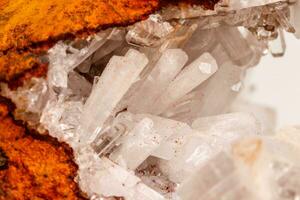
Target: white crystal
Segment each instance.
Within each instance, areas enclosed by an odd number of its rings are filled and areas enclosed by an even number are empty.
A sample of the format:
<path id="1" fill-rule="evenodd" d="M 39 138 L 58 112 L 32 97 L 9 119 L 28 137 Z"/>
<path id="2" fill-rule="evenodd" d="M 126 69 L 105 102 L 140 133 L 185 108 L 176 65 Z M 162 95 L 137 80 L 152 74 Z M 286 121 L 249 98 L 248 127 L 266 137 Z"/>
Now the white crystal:
<path id="1" fill-rule="evenodd" d="M 40 114 L 47 101 L 46 100 L 48 96 L 48 89 L 47 82 L 43 79 L 33 78 L 25 85 L 23 87 L 19 88 L 15 91 L 9 89 L 7 85 L 3 84 L 1 84 L 1 94 L 6 97 L 11 99 L 17 106 L 17 108 L 22 110 L 24 113 L 24 111 L 34 113 L 38 113 Z"/>
<path id="2" fill-rule="evenodd" d="M 163 113 L 170 106 L 178 100 L 198 86 L 214 74 L 218 69 L 217 63 L 213 57 L 209 53 L 205 53 L 197 59 L 183 70 L 171 83 L 161 97 L 157 100 L 153 106 L 155 109 L 154 113 L 159 114 Z M 207 65 L 211 65 L 211 73 L 203 73 L 200 67 L 207 67 Z"/>
<path id="3" fill-rule="evenodd" d="M 239 138 L 254 135 L 259 135 L 261 132 L 261 127 L 258 121 L 252 116 L 248 114 L 238 113 L 202 118 L 196 119 L 192 126 L 197 130 L 187 129 L 169 138 L 167 143 L 163 145 L 165 150 L 167 149 L 171 152 L 173 146 L 174 155 L 167 160 L 161 160 L 161 168 L 169 177 L 173 182 L 180 182 L 190 175 L 196 169 L 212 157 L 220 152 L 227 150 L 232 143 Z"/>
<path id="4" fill-rule="evenodd" d="M 164 200 L 165 198 L 142 183 L 140 179 L 133 174 L 133 172 L 128 171 L 124 169 L 112 162 L 106 158 L 98 159 L 97 163 L 94 163 L 94 167 L 95 171 L 82 170 L 81 178 L 84 178 L 83 182 L 85 182 L 86 186 L 90 188 L 93 192 L 102 196 L 109 197 L 117 196 L 122 197 L 126 199 L 138 200 L 142 199 L 149 200 Z"/>
<path id="5" fill-rule="evenodd" d="M 216 37 L 218 37 L 222 46 L 223 46 L 225 51 L 234 63 L 240 66 L 243 66 L 248 64 L 254 55 L 254 53 L 251 48 L 247 42 L 243 37 L 238 28 L 233 27 L 224 27 L 216 30 Z"/>
<path id="6" fill-rule="evenodd" d="M 109 158 L 120 164 L 125 163 L 125 167 L 134 170 L 149 156 L 151 151 L 160 145 L 161 140 L 163 139 L 159 133 L 160 132 L 155 131 L 154 126 L 154 122 L 149 118 L 144 118 L 137 124 L 131 132 L 129 132 L 127 136 L 122 143 L 121 147 L 114 152 Z"/>
<path id="7" fill-rule="evenodd" d="M 71 146 L 75 147 L 77 145 L 78 135 L 76 134 L 76 130 L 81 118 L 82 111 L 83 107 L 83 103 L 80 101 L 66 101 L 62 95 L 56 99 L 52 99 L 48 101 L 44 109 L 40 119 L 40 123 L 46 128 L 47 128 L 50 134 L 54 137 L 58 138 L 59 140 L 68 142 Z"/>
<path id="8" fill-rule="evenodd" d="M 104 124 L 112 114 L 117 105 L 132 85 L 138 79 L 139 75 L 144 68 L 148 64 L 148 59 L 142 54 L 135 50 L 129 50 L 125 56 L 126 57 L 121 57 L 115 56 L 111 59 L 102 75 L 98 81 L 86 103 L 84 109 L 82 119 L 80 126 L 81 142 L 89 142 L 93 141 L 103 128 Z M 96 121 L 93 119 L 97 119 Z"/>
<path id="9" fill-rule="evenodd" d="M 122 143 L 120 147 L 111 154 L 110 158 L 120 164 L 125 163 L 125 167 L 134 170 L 145 160 L 151 155 L 155 155 L 161 157 L 167 157 L 170 155 L 164 155 L 164 153 L 172 154 L 168 151 L 172 147 L 168 147 L 169 142 L 166 140 L 172 135 L 177 134 L 186 129 L 186 125 L 182 123 L 172 120 L 162 118 L 150 115 L 136 115 L 132 117 L 138 120 L 134 128 L 122 139 Z"/>
<path id="10" fill-rule="evenodd" d="M 263 5 L 270 4 L 278 2 L 280 2 L 280 0 L 250 0 L 252 1 L 248 0 L 229 0 L 231 1 L 227 1 L 229 2 L 229 6 L 227 7 L 229 7 L 233 10 L 237 10 L 242 8 L 246 8 L 259 6 Z"/>
<path id="11" fill-rule="evenodd" d="M 169 34 L 170 35 L 174 30 L 173 26 L 168 22 L 164 21 L 163 21 L 160 15 L 150 15 L 148 19 L 135 24 L 133 27 L 131 27 L 126 36 L 126 39 L 129 44 L 147 46 L 156 46 L 163 42 Z"/>
<path id="12" fill-rule="evenodd" d="M 228 113 L 230 114 L 226 114 L 208 117 L 199 118 L 194 121 L 192 125 L 192 128 L 202 132 L 207 133 L 211 135 L 215 134 L 219 134 L 221 136 L 229 133 L 236 134 L 236 136 L 246 135 L 253 135 L 251 134 L 257 135 L 261 134 L 261 130 L 262 131 L 260 122 L 256 119 L 253 115 L 245 113 Z M 223 137 L 230 138 L 228 134 L 227 135 Z"/>
<path id="13" fill-rule="evenodd" d="M 184 66 L 188 59 L 188 57 L 185 52 L 179 49 L 169 49 L 164 52 L 152 71 L 148 76 L 144 82 L 143 82 L 135 93 L 130 102 L 128 109 L 130 112 L 139 113 L 146 113 L 152 110 L 152 106 L 156 99 L 163 93 L 166 88 Z"/>
<path id="14" fill-rule="evenodd" d="M 233 161 L 229 156 L 222 152 L 197 171 L 195 171 L 193 175 L 181 184 L 178 189 L 178 195 L 184 200 L 188 200 L 201 199 L 199 200 L 211 199 L 216 200 L 220 198 L 225 199 L 229 199 L 224 196 L 231 190 L 234 190 L 235 187 L 240 184 L 238 178 L 234 173 L 235 171 L 235 165 Z M 237 200 L 243 198 L 232 198 L 232 200 Z"/>
<path id="15" fill-rule="evenodd" d="M 232 112 L 240 112 L 249 113 L 253 115 L 260 123 L 262 127 L 262 133 L 267 135 L 276 133 L 275 132 L 277 118 L 275 110 L 273 108 L 263 105 L 256 104 L 249 102 L 246 101 L 242 99 L 238 98 L 235 102 L 233 102 L 229 110 Z"/>

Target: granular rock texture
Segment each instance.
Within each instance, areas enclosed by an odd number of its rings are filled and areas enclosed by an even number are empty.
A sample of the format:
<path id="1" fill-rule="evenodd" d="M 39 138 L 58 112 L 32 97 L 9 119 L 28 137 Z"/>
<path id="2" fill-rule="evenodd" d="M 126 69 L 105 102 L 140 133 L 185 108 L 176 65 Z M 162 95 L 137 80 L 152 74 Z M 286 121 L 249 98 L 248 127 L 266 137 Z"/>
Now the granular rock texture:
<path id="1" fill-rule="evenodd" d="M 81 195 L 78 187 L 74 180 L 77 171 L 77 167 L 73 161 L 72 151 L 67 145 L 62 144 L 47 136 L 39 136 L 35 135 L 11 117 L 12 108 L 7 107 L 10 103 L 6 99 L 0 98 L 0 200 L 21 199 L 84 199 Z"/>
<path id="2" fill-rule="evenodd" d="M 72 36 L 86 32 L 94 32 L 104 27 L 129 24 L 142 19 L 146 16 L 154 11 L 158 6 L 158 0 L 103 0 L 64 0 L 60 1 L 56 0 L 44 1 L 33 0 L 27 1 L 22 0 L 12 1 L 5 0 L 0 6 L 1 13 L 0 16 L 0 51 L 6 51 L 10 49 L 21 49 L 29 46 L 64 38 L 67 36 Z"/>
<path id="3" fill-rule="evenodd" d="M 46 73 L 48 64 L 46 59 L 44 62 L 40 57 L 42 55 L 46 53 L 46 52 L 40 49 L 36 49 L 36 50 L 20 52 L 18 51 L 12 51 L 7 53 L 7 54 L 0 56 L 0 80 L 4 82 L 12 82 L 11 86 L 12 85 L 16 85 L 16 82 L 19 82 L 29 78 L 33 76 L 36 77 L 44 76 Z"/>

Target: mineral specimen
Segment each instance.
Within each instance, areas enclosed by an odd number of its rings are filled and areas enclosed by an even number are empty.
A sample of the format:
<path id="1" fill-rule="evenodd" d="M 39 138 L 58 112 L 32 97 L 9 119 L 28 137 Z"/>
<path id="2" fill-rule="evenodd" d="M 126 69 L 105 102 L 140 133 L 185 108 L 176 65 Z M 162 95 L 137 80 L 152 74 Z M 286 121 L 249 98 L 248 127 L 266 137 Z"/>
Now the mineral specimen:
<path id="1" fill-rule="evenodd" d="M 278 134 L 274 134 L 274 117 L 269 109 L 249 105 L 236 98 L 243 87 L 243 81 L 248 69 L 257 65 L 263 55 L 269 52 L 275 57 L 285 55 L 284 31 L 295 32 L 299 37 L 299 1 L 258 0 L 248 1 L 243 0 L 157 1 L 82 1 L 42 2 L 32 1 L 22 9 L 24 2 L 20 0 L 15 2 L 5 1 L 0 7 L 4 11 L 0 18 L 0 47 L 3 55 L 0 59 L 0 78 L 8 83 L 1 83 L 1 95 L 11 99 L 17 105 L 13 117 L 26 121 L 29 126 L 67 143 L 73 148 L 75 160 L 78 165 L 77 179 L 80 187 L 91 200 L 125 199 L 130 200 L 203 200 L 275 199 L 279 200 L 296 199 L 300 197 L 299 184 L 300 164 L 297 157 L 299 153 L 299 131 L 296 127 L 285 130 Z M 36 151 L 33 155 L 27 153 L 20 162 L 26 166 L 36 158 L 37 162 L 48 163 L 42 168 L 32 170 L 39 176 L 45 171 L 52 174 L 37 179 L 43 181 L 50 179 L 47 183 L 53 188 L 63 188 L 48 194 L 51 199 L 74 199 L 78 190 L 73 180 L 76 168 L 63 146 L 57 146 L 27 134 L 20 136 L 16 132 L 4 126 L 5 133 L 0 140 L 0 165 L 10 171 L 10 163 L 16 160 L 14 152 L 20 153 Z M 10 120 L 13 128 L 23 131 L 23 127 L 14 123 L 7 114 L 3 114 L 0 126 Z M 43 65 L 46 73 L 33 78 L 31 71 Z M 47 16 L 33 14 L 47 10 Z M 17 195 L 28 195 L 21 188 Z M 39 187 L 43 195 L 47 184 Z M 22 77 L 23 85 L 19 84 L 17 77 Z M 0 107 L 2 113 L 8 113 L 5 107 Z M 28 190 L 29 195 L 38 190 Z M 124 28 L 117 25 L 130 25 Z M 22 38 L 19 31 L 24 31 Z M 17 12 L 9 12 L 14 8 Z M 64 180 L 62 185 L 58 180 Z"/>

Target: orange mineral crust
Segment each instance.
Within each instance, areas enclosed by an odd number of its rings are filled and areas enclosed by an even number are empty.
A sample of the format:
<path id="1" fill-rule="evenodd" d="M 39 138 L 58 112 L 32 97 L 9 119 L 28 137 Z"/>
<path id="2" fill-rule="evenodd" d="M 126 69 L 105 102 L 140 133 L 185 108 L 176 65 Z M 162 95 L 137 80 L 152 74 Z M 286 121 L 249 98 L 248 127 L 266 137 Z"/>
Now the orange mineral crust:
<path id="1" fill-rule="evenodd" d="M 33 51 L 28 51 L 22 52 L 12 51 L 7 53 L 7 54 L 0 56 L 0 81 L 7 82 L 23 77 L 25 73 L 34 69 L 34 68 L 38 68 L 42 65 L 47 65 L 47 62 L 43 63 L 39 57 L 40 53 L 42 52 L 37 52 L 37 50 Z"/>
<path id="2" fill-rule="evenodd" d="M 22 49 L 31 46 L 37 45 L 45 42 L 49 42 L 84 33 L 92 33 L 106 27 L 129 24 L 145 18 L 149 14 L 155 11 L 159 5 L 159 0 L 43 0 L 2 0 L 0 4 L 0 51 L 5 52 L 11 49 Z"/>
<path id="3" fill-rule="evenodd" d="M 73 161 L 72 155 L 72 151 L 66 144 L 62 144 L 54 139 L 47 136 L 40 136 L 28 131 L 23 125 L 13 119 L 11 115 L 12 109 L 7 106 L 11 104 L 6 99 L 0 98 L 0 200 L 27 199 L 68 199 L 73 200 L 80 199 L 84 199 L 81 195 L 78 187 L 74 180 L 77 171 L 77 167 Z"/>

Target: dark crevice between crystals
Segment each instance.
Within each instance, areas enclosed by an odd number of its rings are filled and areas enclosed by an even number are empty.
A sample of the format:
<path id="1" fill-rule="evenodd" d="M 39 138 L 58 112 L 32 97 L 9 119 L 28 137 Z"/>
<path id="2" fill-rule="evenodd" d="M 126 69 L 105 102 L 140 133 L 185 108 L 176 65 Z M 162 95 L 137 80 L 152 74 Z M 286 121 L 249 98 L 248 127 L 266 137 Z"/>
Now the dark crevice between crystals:
<path id="1" fill-rule="evenodd" d="M 161 0 L 162 7 L 163 6 L 165 6 L 171 4 L 184 6 L 193 5 L 199 5 L 206 9 L 214 10 L 214 6 L 219 2 L 221 1 L 219 0 Z"/>
<path id="2" fill-rule="evenodd" d="M 0 148 L 0 170 L 4 170 L 8 168 L 8 163 L 9 159 L 6 154 L 2 148 Z"/>

